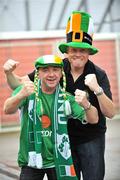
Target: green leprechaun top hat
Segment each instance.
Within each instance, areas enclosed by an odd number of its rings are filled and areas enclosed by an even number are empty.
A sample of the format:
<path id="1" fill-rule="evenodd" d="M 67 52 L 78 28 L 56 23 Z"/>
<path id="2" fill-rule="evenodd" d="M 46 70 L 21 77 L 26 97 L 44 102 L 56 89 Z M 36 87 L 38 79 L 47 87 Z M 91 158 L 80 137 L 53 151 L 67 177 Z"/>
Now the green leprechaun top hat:
<path id="1" fill-rule="evenodd" d="M 60 51 L 63 53 L 67 53 L 67 49 L 68 47 L 81 48 L 89 49 L 90 51 L 90 55 L 96 54 L 98 51 L 98 49 L 92 46 L 92 42 L 93 38 L 94 30 L 93 20 L 91 16 L 87 13 L 79 11 L 73 11 L 71 15 L 68 20 L 66 28 L 66 35 L 67 43 L 61 43 L 59 46 Z"/>

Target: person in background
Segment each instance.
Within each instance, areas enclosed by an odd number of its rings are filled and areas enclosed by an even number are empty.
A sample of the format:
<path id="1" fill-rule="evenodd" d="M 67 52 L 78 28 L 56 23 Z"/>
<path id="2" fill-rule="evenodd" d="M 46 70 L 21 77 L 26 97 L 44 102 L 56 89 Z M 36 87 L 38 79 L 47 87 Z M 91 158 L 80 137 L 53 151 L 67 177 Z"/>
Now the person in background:
<path id="1" fill-rule="evenodd" d="M 60 57 L 53 55 L 47 55 L 40 57 L 35 61 L 35 65 L 36 69 L 35 74 L 34 83 L 30 81 L 25 81 L 23 85 L 16 88 L 13 93 L 13 96 L 9 98 L 5 101 L 4 108 L 4 113 L 9 114 L 15 113 L 19 108 L 21 111 L 21 128 L 20 143 L 20 147 L 18 155 L 18 165 L 22 168 L 20 176 L 20 180 L 43 180 L 45 173 L 46 173 L 49 180 L 60 180 L 65 179 L 67 180 L 72 179 L 77 180 L 73 164 L 72 159 L 67 128 L 67 122 L 68 118 L 79 119 L 83 123 L 91 123 L 93 124 L 98 122 L 98 114 L 97 109 L 90 104 L 87 98 L 85 93 L 83 93 L 79 90 L 76 90 L 75 97 L 71 95 L 65 91 L 65 84 L 66 86 L 64 70 L 62 70 L 63 64 L 62 60 Z M 63 74 L 63 88 L 60 87 L 59 82 Z"/>
<path id="2" fill-rule="evenodd" d="M 110 84 L 109 80 L 105 71 L 93 63 L 90 59 L 90 55 L 98 54 L 98 49 L 92 45 L 93 41 L 94 29 L 93 20 L 90 14 L 85 12 L 77 11 L 73 11 L 68 19 L 66 27 L 66 43 L 61 43 L 59 46 L 60 51 L 68 56 L 63 61 L 64 65 L 64 69 L 66 77 L 66 90 L 75 96 L 75 90 L 78 89 L 85 93 L 90 103 L 97 108 L 99 116 L 99 120 L 97 124 L 84 124 L 77 120 L 73 121 L 69 120 L 68 123 L 68 131 L 70 139 L 72 156 L 77 176 L 80 179 L 82 172 L 83 180 L 103 180 L 105 173 L 105 162 L 104 158 L 105 150 L 105 144 L 106 122 L 106 118 L 112 118 L 115 114 L 115 109 L 114 104 L 112 100 L 112 94 L 110 88 Z M 26 79 L 33 81 L 34 77 L 35 71 L 23 77 L 16 76 L 12 71 L 16 68 L 17 62 L 13 60 L 9 60 L 5 63 L 4 68 L 8 82 L 11 88 L 15 88 L 19 84 Z"/>

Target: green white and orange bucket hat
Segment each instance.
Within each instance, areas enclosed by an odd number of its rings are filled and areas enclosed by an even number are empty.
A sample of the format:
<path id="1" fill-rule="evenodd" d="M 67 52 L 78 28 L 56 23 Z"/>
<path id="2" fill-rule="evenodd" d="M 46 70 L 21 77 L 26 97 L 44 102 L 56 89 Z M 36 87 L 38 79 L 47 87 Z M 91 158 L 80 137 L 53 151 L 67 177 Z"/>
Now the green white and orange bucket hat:
<path id="1" fill-rule="evenodd" d="M 92 46 L 93 37 L 94 31 L 93 19 L 92 18 L 88 13 L 79 11 L 73 11 L 71 15 L 68 20 L 66 28 L 66 38 L 67 42 L 66 43 L 62 43 L 58 46 L 61 52 L 63 53 L 67 53 L 67 49 L 68 47 L 81 48 L 89 49 L 90 51 L 90 55 L 93 55 L 97 53 L 98 51 L 98 49 Z"/>
<path id="2" fill-rule="evenodd" d="M 36 59 L 35 64 L 36 69 L 40 68 L 40 67 L 55 66 L 59 67 L 63 67 L 63 62 L 61 58 L 59 56 L 55 55 L 46 55 L 42 56 Z"/>

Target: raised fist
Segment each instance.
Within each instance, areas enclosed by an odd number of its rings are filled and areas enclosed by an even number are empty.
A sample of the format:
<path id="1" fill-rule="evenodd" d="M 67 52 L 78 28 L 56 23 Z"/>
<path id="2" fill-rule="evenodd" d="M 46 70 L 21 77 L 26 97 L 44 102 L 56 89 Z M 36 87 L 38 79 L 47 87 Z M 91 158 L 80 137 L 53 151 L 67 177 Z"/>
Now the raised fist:
<path id="1" fill-rule="evenodd" d="M 89 102 L 87 98 L 87 96 L 86 92 L 78 89 L 76 89 L 75 94 L 75 101 L 79 104 L 86 109 L 87 105 L 88 107 Z"/>
<path id="2" fill-rule="evenodd" d="M 85 76 L 85 85 L 89 87 L 91 91 L 97 91 L 99 89 L 99 85 L 97 81 L 96 75 L 94 74 L 89 74 Z"/>
<path id="3" fill-rule="evenodd" d="M 20 92 L 20 96 L 23 98 L 27 97 L 33 93 L 34 93 L 34 83 L 32 81 L 28 80 L 24 81 L 23 87 Z"/>
<path id="4" fill-rule="evenodd" d="M 16 68 L 19 63 L 18 61 L 15 61 L 11 59 L 8 59 L 3 66 L 4 71 L 6 74 L 9 73 L 13 72 Z"/>

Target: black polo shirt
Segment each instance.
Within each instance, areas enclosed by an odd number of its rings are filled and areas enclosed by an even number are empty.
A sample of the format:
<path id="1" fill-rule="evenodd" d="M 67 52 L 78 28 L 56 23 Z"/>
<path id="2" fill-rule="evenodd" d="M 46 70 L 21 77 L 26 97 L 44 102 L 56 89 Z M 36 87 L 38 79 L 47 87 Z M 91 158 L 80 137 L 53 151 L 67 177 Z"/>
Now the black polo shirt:
<path id="1" fill-rule="evenodd" d="M 77 144 L 87 142 L 100 136 L 106 132 L 106 119 L 100 110 L 100 107 L 97 98 L 93 92 L 84 84 L 85 76 L 88 74 L 95 74 L 97 78 L 97 80 L 99 84 L 103 89 L 106 95 L 111 99 L 112 99 L 112 95 L 110 89 L 110 84 L 107 76 L 104 70 L 103 70 L 97 66 L 89 60 L 88 61 L 85 66 L 83 74 L 79 76 L 77 80 L 74 82 L 73 78 L 70 71 L 71 68 L 70 67 L 69 61 L 66 59 L 64 59 L 64 69 L 66 77 L 67 86 L 66 87 L 66 91 L 67 91 L 74 95 L 75 90 L 78 89 L 86 91 L 88 95 L 89 100 L 93 106 L 95 106 L 98 110 L 99 118 L 99 122 L 96 124 L 83 124 L 79 121 L 75 119 L 69 119 L 68 124 L 68 130 L 70 137 L 71 142 L 75 144 Z M 34 79 L 34 71 L 30 74 L 28 74 L 29 78 L 33 81 Z"/>

